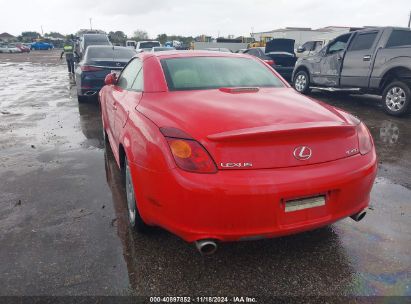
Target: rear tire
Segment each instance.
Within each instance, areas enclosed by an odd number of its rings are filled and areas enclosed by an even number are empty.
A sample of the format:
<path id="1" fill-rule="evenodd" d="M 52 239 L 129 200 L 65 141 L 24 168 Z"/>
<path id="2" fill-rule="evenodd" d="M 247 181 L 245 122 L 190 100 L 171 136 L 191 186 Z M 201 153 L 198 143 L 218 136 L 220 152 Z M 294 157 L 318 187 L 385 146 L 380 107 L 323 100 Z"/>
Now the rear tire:
<path id="1" fill-rule="evenodd" d="M 306 71 L 302 70 L 295 74 L 293 81 L 293 87 L 299 92 L 303 94 L 308 94 L 310 91 L 310 83 L 309 76 Z"/>
<path id="2" fill-rule="evenodd" d="M 385 112 L 390 115 L 396 116 L 400 116 L 405 114 L 411 111 L 411 105 L 410 107 L 411 99 L 411 90 L 409 86 L 405 83 L 401 81 L 394 81 L 386 86 L 382 95 L 382 100 Z"/>
<path id="3" fill-rule="evenodd" d="M 126 195 L 127 205 L 129 224 L 132 229 L 138 232 L 146 232 L 150 227 L 146 224 L 145 224 L 139 213 L 137 200 L 135 196 L 135 192 L 130 169 L 127 157 L 125 157 L 124 164 L 124 179 Z"/>

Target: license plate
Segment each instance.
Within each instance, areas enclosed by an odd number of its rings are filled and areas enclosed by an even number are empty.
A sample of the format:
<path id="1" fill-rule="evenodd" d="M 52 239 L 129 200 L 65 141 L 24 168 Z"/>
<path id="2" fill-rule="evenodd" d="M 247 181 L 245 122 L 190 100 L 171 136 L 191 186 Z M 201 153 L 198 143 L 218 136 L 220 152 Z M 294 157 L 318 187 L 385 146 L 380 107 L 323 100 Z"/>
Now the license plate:
<path id="1" fill-rule="evenodd" d="M 289 200 L 285 202 L 285 212 L 291 212 L 305 209 L 317 207 L 326 205 L 325 204 L 325 196 L 318 196 L 314 197 L 306 198 L 301 199 Z"/>

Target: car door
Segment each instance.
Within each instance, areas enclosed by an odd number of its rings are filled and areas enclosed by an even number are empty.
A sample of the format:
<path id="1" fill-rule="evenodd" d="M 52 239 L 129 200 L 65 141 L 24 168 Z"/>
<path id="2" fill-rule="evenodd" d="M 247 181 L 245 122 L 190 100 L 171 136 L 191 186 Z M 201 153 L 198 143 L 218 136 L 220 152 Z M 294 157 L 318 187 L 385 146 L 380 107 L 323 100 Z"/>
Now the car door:
<path id="1" fill-rule="evenodd" d="M 107 103 L 107 108 L 109 125 L 109 131 L 111 132 L 111 136 L 115 145 L 115 148 L 117 148 L 119 143 L 119 130 L 124 127 L 123 123 L 126 122 L 128 115 L 128 106 L 129 102 L 127 98 L 128 92 L 131 89 L 135 79 L 141 69 L 141 61 L 138 57 L 129 62 L 120 75 L 116 84 L 111 91 L 111 95 Z"/>
<path id="2" fill-rule="evenodd" d="M 325 51 L 324 55 L 321 60 L 320 67 L 320 74 L 316 81 L 319 85 L 329 87 L 335 87 L 339 86 L 340 74 L 346 48 L 353 33 L 349 33 L 338 37 L 333 41 L 329 44 Z"/>
<path id="3" fill-rule="evenodd" d="M 117 103 L 117 106 L 115 118 L 115 126 L 114 135 L 117 140 L 121 139 L 122 132 L 127 122 L 130 113 L 138 104 L 142 97 L 143 91 L 143 74 L 142 63 L 140 58 L 134 59 L 130 68 L 133 76 L 129 78 L 133 80 L 126 87 L 126 92 L 121 101 Z"/>
<path id="4" fill-rule="evenodd" d="M 346 87 L 368 87 L 368 81 L 373 60 L 373 53 L 374 47 L 378 42 L 380 36 L 379 31 L 375 30 L 374 31 L 360 32 L 356 34 L 349 46 L 345 55 L 341 73 L 341 86 Z"/>

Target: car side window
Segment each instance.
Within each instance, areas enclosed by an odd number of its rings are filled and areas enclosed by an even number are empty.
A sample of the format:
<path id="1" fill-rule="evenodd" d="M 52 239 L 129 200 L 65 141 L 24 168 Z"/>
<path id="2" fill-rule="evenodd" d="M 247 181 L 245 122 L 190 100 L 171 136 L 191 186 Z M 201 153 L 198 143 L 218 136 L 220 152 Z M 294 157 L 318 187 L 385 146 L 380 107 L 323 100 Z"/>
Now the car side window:
<path id="1" fill-rule="evenodd" d="M 312 41 L 310 41 L 305 43 L 301 46 L 307 51 L 311 51 L 314 50 L 314 43 L 316 42 Z"/>
<path id="2" fill-rule="evenodd" d="M 369 50 L 372 46 L 377 36 L 378 32 L 371 32 L 367 33 L 362 33 L 357 35 L 354 39 L 350 46 L 348 51 Z"/>
<path id="3" fill-rule="evenodd" d="M 393 47 L 397 47 L 402 46 L 411 45 L 411 31 L 409 30 L 393 30 L 388 40 L 386 47 L 388 48 Z"/>
<path id="4" fill-rule="evenodd" d="M 323 46 L 323 41 L 317 41 L 315 44 L 315 46 L 313 50 L 316 51 L 322 50 L 321 49 Z"/>
<path id="5" fill-rule="evenodd" d="M 327 53 L 331 54 L 339 52 L 345 50 L 347 43 L 351 35 L 352 34 L 347 34 L 349 35 L 344 35 L 337 38 L 332 42 L 329 45 Z"/>
<path id="6" fill-rule="evenodd" d="M 122 88 L 128 90 L 132 89 L 132 86 L 140 70 L 141 70 L 142 64 L 140 59 L 136 58 L 131 61 L 124 69 L 120 75 L 117 85 Z"/>

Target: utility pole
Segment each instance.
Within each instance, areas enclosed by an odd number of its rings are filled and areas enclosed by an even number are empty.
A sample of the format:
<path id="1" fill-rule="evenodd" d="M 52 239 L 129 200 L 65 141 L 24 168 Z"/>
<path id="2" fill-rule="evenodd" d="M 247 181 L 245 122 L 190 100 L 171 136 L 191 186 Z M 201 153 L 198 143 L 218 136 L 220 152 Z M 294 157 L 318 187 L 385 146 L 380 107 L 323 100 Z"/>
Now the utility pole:
<path id="1" fill-rule="evenodd" d="M 410 12 L 408 24 L 408 27 L 411 28 L 411 10 Z"/>
<path id="2" fill-rule="evenodd" d="M 42 36 L 44 35 L 43 28 L 41 24 L 41 28 Z"/>
<path id="3" fill-rule="evenodd" d="M 92 29 L 92 18 L 89 18 L 90 28 L 91 31 Z"/>

